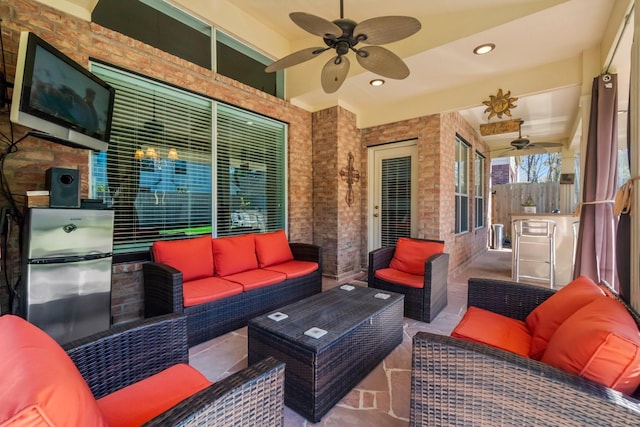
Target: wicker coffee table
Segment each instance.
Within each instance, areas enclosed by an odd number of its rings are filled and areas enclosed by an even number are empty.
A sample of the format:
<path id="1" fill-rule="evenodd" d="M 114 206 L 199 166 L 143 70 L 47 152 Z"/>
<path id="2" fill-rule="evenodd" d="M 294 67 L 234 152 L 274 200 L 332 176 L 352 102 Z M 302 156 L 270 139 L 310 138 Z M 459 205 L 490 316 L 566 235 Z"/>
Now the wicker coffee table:
<path id="1" fill-rule="evenodd" d="M 248 326 L 248 357 L 250 365 L 270 355 L 285 363 L 285 404 L 313 422 L 317 422 L 395 348 L 402 342 L 404 295 L 358 286 L 344 285 L 313 296 L 250 320 Z M 312 337 L 316 331 L 318 338 Z"/>

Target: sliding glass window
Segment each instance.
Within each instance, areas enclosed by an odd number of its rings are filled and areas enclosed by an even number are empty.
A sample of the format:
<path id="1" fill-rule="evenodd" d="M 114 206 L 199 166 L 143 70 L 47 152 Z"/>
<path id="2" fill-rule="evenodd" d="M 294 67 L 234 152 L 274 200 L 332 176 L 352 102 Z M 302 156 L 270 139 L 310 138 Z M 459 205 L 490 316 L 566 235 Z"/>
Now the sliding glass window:
<path id="1" fill-rule="evenodd" d="M 271 231 L 285 228 L 286 196 L 286 125 L 282 123 L 227 105 L 219 104 L 217 108 L 217 138 L 216 153 L 217 175 L 216 180 L 217 200 L 217 236 L 237 234 L 249 231 Z"/>
<path id="2" fill-rule="evenodd" d="M 147 253 L 152 242 L 203 235 L 227 235 L 285 229 L 286 212 L 286 125 L 253 113 L 214 102 L 209 98 L 100 64 L 93 64 L 92 71 L 117 89 L 109 151 L 92 154 L 90 188 L 92 197 L 104 200 L 115 212 L 114 254 Z M 217 140 L 212 136 L 217 128 Z"/>

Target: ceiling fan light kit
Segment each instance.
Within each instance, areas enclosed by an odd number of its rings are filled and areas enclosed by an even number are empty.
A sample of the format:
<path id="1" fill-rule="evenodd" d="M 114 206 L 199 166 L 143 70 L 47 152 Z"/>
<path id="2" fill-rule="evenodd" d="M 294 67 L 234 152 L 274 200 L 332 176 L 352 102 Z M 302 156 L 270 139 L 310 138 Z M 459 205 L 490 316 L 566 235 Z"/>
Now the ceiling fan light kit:
<path id="1" fill-rule="evenodd" d="M 340 0 L 340 18 L 332 22 L 320 17 L 302 12 L 294 12 L 289 15 L 292 21 L 307 32 L 322 38 L 327 47 L 315 47 L 303 49 L 281 58 L 265 68 L 266 72 L 278 71 L 301 63 L 314 58 L 327 50 L 335 50 L 337 56 L 333 57 L 324 65 L 321 75 L 321 82 L 323 90 L 327 93 L 335 93 L 343 83 L 349 72 L 350 62 L 346 56 L 349 52 L 353 51 L 359 64 L 365 69 L 381 76 L 396 79 L 405 79 L 410 73 L 409 69 L 401 58 L 389 50 L 378 45 L 399 41 L 420 31 L 421 23 L 413 17 L 399 16 L 385 16 L 368 19 L 360 23 L 343 17 L 343 0 Z M 360 42 L 371 46 L 356 47 Z"/>

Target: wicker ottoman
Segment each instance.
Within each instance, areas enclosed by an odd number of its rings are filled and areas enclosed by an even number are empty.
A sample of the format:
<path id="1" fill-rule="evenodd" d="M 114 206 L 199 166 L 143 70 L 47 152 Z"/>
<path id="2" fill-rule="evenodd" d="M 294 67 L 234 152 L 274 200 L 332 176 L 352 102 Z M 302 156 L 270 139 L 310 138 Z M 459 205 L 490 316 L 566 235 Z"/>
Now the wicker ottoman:
<path id="1" fill-rule="evenodd" d="M 402 342 L 404 295 L 356 286 L 344 285 L 313 296 L 250 320 L 248 326 L 248 353 L 249 365 L 270 355 L 285 363 L 285 404 L 313 422 L 317 422 L 395 348 Z M 319 328 L 320 338 L 311 336 Z"/>

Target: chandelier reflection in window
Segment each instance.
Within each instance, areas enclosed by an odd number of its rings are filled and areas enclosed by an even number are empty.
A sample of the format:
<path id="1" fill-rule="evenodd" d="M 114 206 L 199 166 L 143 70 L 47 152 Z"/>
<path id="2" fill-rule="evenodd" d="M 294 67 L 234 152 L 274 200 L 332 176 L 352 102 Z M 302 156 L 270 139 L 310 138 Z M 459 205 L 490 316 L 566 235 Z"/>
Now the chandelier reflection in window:
<path id="1" fill-rule="evenodd" d="M 144 163 L 148 162 L 152 164 L 154 169 L 160 170 L 164 167 L 169 166 L 173 162 L 179 160 L 179 156 L 178 152 L 176 148 L 170 148 L 168 149 L 166 157 L 160 157 L 155 147 L 150 146 L 145 149 L 139 148 L 135 151 L 134 158 Z"/>

